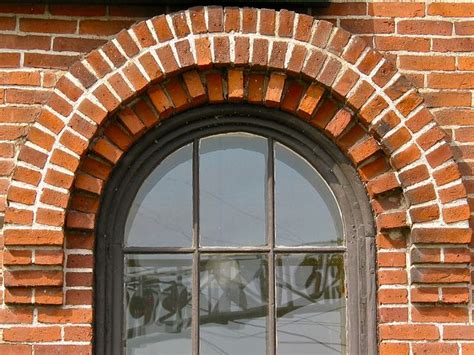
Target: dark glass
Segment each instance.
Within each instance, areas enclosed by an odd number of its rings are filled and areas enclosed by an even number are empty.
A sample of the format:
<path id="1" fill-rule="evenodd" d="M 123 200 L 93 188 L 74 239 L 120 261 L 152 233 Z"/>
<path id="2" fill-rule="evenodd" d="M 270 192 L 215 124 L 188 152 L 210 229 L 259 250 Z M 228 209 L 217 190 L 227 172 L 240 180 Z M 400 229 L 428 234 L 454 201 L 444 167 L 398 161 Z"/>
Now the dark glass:
<path id="1" fill-rule="evenodd" d="M 192 183 L 192 144 L 188 144 L 174 152 L 162 161 L 158 166 L 145 180 L 139 190 L 130 209 L 125 228 L 125 242 L 126 246 L 145 247 L 188 247 L 192 245 L 193 224 L 192 211 L 193 202 Z"/>
<path id="2" fill-rule="evenodd" d="M 124 337 L 126 354 L 137 355 L 160 354 L 187 355 L 192 353 L 191 328 L 192 311 L 191 307 L 192 285 L 192 256 L 180 254 L 172 255 L 146 255 L 134 254 L 125 256 L 124 289 L 125 321 L 124 328 Z"/>
<path id="3" fill-rule="evenodd" d="M 302 157 L 293 151 L 277 143 L 275 147 L 275 218 L 276 244 L 284 246 L 310 246 L 339 245 L 343 243 L 341 214 L 334 196 L 327 183 L 311 165 Z"/>
<path id="4" fill-rule="evenodd" d="M 342 354 L 346 352 L 345 319 L 346 314 L 343 258 L 343 254 L 317 253 L 309 254 L 292 254 L 278 255 L 276 259 L 276 268 L 275 272 L 276 280 L 277 324 L 276 322 L 277 350 L 278 355 L 333 354 Z"/>
<path id="5" fill-rule="evenodd" d="M 200 314 L 199 318 L 200 332 L 200 350 L 202 355 L 216 354 L 257 355 L 265 354 L 266 348 L 268 305 L 268 290 L 267 257 L 262 254 L 203 254 L 199 263 L 200 272 Z"/>
<path id="6" fill-rule="evenodd" d="M 231 134 L 218 135 L 203 139 L 200 143 L 200 227 L 201 245 L 210 246 L 226 246 L 265 245 L 266 217 L 266 188 L 267 140 L 261 137 L 244 133 Z"/>

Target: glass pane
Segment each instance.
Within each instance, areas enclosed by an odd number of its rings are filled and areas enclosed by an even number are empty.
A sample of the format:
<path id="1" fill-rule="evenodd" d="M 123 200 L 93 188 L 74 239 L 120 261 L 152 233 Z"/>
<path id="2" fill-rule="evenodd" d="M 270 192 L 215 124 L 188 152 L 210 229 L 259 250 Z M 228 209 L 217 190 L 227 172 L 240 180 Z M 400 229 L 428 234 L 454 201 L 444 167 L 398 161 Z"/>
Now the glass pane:
<path id="1" fill-rule="evenodd" d="M 343 258 L 342 254 L 291 254 L 277 256 L 276 267 L 277 327 L 277 353 L 290 355 L 321 354 L 341 354 L 346 352 L 345 321 L 345 295 Z"/>
<path id="2" fill-rule="evenodd" d="M 266 220 L 266 181 L 267 139 L 244 133 L 236 133 L 209 137 L 201 140 L 200 151 L 200 224 L 201 245 L 212 246 L 227 246 L 260 245 L 265 244 Z"/>
<path id="3" fill-rule="evenodd" d="M 214 254 L 212 255 L 202 255 L 200 263 L 200 314 L 199 318 L 200 330 L 200 347 L 202 355 L 215 354 L 235 354 L 258 355 L 265 354 L 267 329 L 268 299 L 267 256 L 262 254 L 242 255 Z"/>
<path id="4" fill-rule="evenodd" d="M 146 246 L 155 247 L 166 246 L 170 247 L 191 246 L 192 242 L 192 226 L 193 222 L 192 213 L 193 199 L 192 188 L 192 144 L 188 144 L 174 152 L 162 161 L 158 166 L 146 179 L 140 188 L 131 207 L 127 220 L 125 230 L 125 245 L 142 247 Z"/>
<path id="5" fill-rule="evenodd" d="M 131 355 L 160 354 L 180 354 L 187 355 L 192 353 L 191 332 L 192 259 L 191 255 L 125 255 L 124 299 L 125 311 L 125 343 L 126 353 Z"/>
<path id="6" fill-rule="evenodd" d="M 314 246 L 343 244 L 341 215 L 336 201 L 329 187 L 316 170 L 304 158 L 280 144 L 275 144 L 275 219 L 276 241 L 277 245 L 292 246 L 312 245 Z"/>

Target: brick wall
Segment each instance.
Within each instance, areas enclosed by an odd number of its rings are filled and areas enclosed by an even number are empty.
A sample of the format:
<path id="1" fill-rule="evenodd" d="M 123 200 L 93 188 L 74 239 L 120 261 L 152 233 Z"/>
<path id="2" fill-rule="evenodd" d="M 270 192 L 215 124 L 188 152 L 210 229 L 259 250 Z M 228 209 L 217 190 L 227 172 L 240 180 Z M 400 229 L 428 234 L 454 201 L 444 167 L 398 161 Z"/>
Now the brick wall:
<path id="1" fill-rule="evenodd" d="M 226 47 L 225 35 L 217 48 L 211 36 L 213 55 L 206 56 L 193 39 L 197 58 L 187 58 L 176 44 L 176 68 L 166 66 L 170 53 L 159 53 L 160 67 L 142 51 L 155 44 L 155 39 L 142 24 L 134 28 L 135 38 L 123 34 L 108 44 L 117 32 L 167 9 L 84 6 L 0 5 L 0 199 L 3 212 L 9 200 L 5 219 L 9 229 L 5 231 L 3 306 L 0 315 L 3 340 L 0 350 L 5 353 L 68 351 L 75 354 L 90 351 L 92 312 L 93 229 L 102 187 L 119 156 L 152 124 L 143 110 L 154 112 L 155 122 L 176 111 L 207 102 L 244 101 L 283 108 L 323 129 L 351 158 L 367 186 L 378 227 L 378 298 L 380 351 L 384 353 L 474 353 L 471 250 L 466 227 L 473 207 L 474 112 L 473 107 L 474 71 L 474 4 L 425 3 L 340 3 L 324 9 L 298 9 L 334 23 L 334 29 L 321 22 L 311 27 L 311 18 L 286 13 L 274 22 L 274 13 L 247 11 L 241 22 L 224 23 L 255 45 L 257 39 L 270 46 L 260 58 L 254 49 L 250 59 L 243 46 L 241 57 Z M 296 54 L 298 46 L 309 51 L 310 44 L 322 49 L 319 69 L 308 64 L 318 63 L 317 56 L 303 62 L 284 60 L 275 52 L 274 29 L 256 25 L 264 16 L 278 26 L 278 38 L 291 38 L 284 50 Z M 173 37 L 187 38 L 187 22 L 175 17 Z M 131 95 L 148 87 L 149 80 L 157 84 L 138 100 L 130 101 Z M 397 76 L 395 68 L 419 90 L 427 110 L 412 87 Z M 80 101 L 89 87 L 94 88 L 94 101 Z M 202 33 L 222 31 L 208 28 L 215 22 L 203 21 Z M 337 109 L 321 123 L 324 109 L 333 105 Z M 366 50 L 359 37 L 383 54 Z M 175 77 L 178 67 L 189 69 L 196 59 L 196 66 Z M 137 55 L 139 70 L 126 60 Z M 89 52 L 86 66 L 75 63 Z M 376 84 L 373 89 L 360 80 L 360 76 Z M 48 160 L 58 169 L 42 170 Z M 43 109 L 46 102 L 58 117 Z M 57 150 L 56 136 L 66 149 Z M 109 119 L 109 112 L 117 113 L 120 104 L 119 114 Z M 226 64 L 232 59 L 238 70 Z M 223 92 L 207 89 L 223 86 Z M 343 64 L 336 63 L 336 57 L 344 58 Z M 104 44 L 100 52 L 90 51 Z M 216 70 L 211 63 L 222 64 Z M 414 224 L 423 227 L 414 232 Z"/>

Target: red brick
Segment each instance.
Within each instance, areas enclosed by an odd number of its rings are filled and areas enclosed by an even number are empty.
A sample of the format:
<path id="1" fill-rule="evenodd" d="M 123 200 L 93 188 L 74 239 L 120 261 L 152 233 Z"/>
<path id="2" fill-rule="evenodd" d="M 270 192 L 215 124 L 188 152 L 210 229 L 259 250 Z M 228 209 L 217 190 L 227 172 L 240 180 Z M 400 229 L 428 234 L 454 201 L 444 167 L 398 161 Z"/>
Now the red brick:
<path id="1" fill-rule="evenodd" d="M 82 34 L 99 36 L 109 36 L 114 35 L 127 28 L 131 26 L 134 21 L 126 20 L 110 20 L 112 19 L 104 20 L 97 20 L 85 19 L 80 21 L 79 26 L 79 33 Z"/>
<path id="2" fill-rule="evenodd" d="M 380 289 L 378 292 L 378 302 L 382 304 L 403 304 L 407 302 L 407 290 L 405 289 Z"/>
<path id="3" fill-rule="evenodd" d="M 400 65 L 400 69 L 413 70 L 425 71 L 438 70 L 455 70 L 455 57 L 451 56 L 450 57 L 444 56 L 436 56 L 432 55 L 428 56 L 406 55 L 399 56 Z"/>
<path id="4" fill-rule="evenodd" d="M 464 268 L 440 268 L 430 267 L 428 268 L 415 268 L 411 270 L 411 277 L 413 282 L 418 283 L 452 283 L 469 282 L 470 275 L 469 274 L 469 270 Z"/>
<path id="5" fill-rule="evenodd" d="M 407 282 L 407 274 L 405 270 L 382 270 L 378 271 L 378 281 L 380 285 L 406 284 Z"/>
<path id="6" fill-rule="evenodd" d="M 368 3 L 368 14 L 370 15 L 384 17 L 419 17 L 425 15 L 425 9 L 424 4 L 420 3 L 404 3 L 400 4 L 392 3 L 385 3 L 382 2 L 378 3 Z"/>
<path id="7" fill-rule="evenodd" d="M 405 149 L 401 152 L 395 155 L 390 159 L 392 164 L 396 169 L 400 169 L 414 162 L 418 159 L 420 158 L 421 154 L 420 150 L 414 145 L 411 145 Z"/>
<path id="8" fill-rule="evenodd" d="M 70 228 L 93 230 L 95 226 L 95 215 L 93 214 L 85 213 L 74 211 L 69 211 L 67 216 L 66 225 Z"/>
<path id="9" fill-rule="evenodd" d="M 158 64 L 154 58 L 149 52 L 145 52 L 139 59 L 140 63 L 152 82 L 156 81 L 162 78 L 163 74 Z"/>
<path id="10" fill-rule="evenodd" d="M 20 271 L 9 271 L 5 272 L 5 285 L 8 286 L 62 286 L 63 282 L 63 278 L 62 271 L 29 270 L 24 270 Z"/>
<path id="11" fill-rule="evenodd" d="M 266 66 L 268 62 L 268 55 L 269 45 L 268 41 L 269 40 L 256 38 L 253 42 L 253 53 L 251 61 L 252 66 L 262 67 L 266 67 Z"/>
<path id="12" fill-rule="evenodd" d="M 326 55 L 321 52 L 322 51 L 317 50 L 313 50 L 312 52 L 308 54 L 306 62 L 302 71 L 302 73 L 306 76 L 311 79 L 313 79 L 317 77 L 323 65 L 326 58 Z"/>
<path id="13" fill-rule="evenodd" d="M 411 208 L 409 212 L 410 214 L 411 219 L 413 223 L 418 223 L 431 221 L 439 218 L 440 214 L 438 205 L 429 205 L 431 206 L 415 207 Z"/>
<path id="14" fill-rule="evenodd" d="M 461 308 L 449 306 L 447 307 L 436 306 L 434 307 L 417 307 L 412 310 L 412 320 L 415 322 L 438 322 L 443 323 L 450 322 L 454 323 L 459 322 L 468 322 L 468 310 L 465 308 Z"/>
<path id="15" fill-rule="evenodd" d="M 445 243 L 447 244 L 466 243 L 470 241 L 470 230 L 461 228 L 417 228 L 412 231 L 412 238 L 413 242 L 418 243 Z"/>
<path id="16" fill-rule="evenodd" d="M 244 96 L 244 90 L 243 71 L 239 70 L 229 70 L 228 73 L 228 89 L 227 87 L 229 101 L 241 101 Z"/>
<path id="17" fill-rule="evenodd" d="M 250 42 L 248 38 L 244 37 L 236 37 L 235 40 L 235 64 L 238 65 L 245 65 L 249 62 Z M 209 60 L 210 62 L 210 57 Z"/>
<path id="18" fill-rule="evenodd" d="M 257 14 L 256 9 L 250 8 L 243 8 L 242 13 L 242 32 L 245 33 L 256 33 L 257 25 Z M 226 26 L 226 30 L 230 27 Z"/>
<path id="19" fill-rule="evenodd" d="M 269 79 L 267 89 L 265 96 L 265 105 L 271 107 L 278 107 L 280 104 L 285 83 L 286 77 L 285 75 L 278 73 L 272 73 Z"/>
<path id="20" fill-rule="evenodd" d="M 159 41 L 164 42 L 169 40 L 173 38 L 173 36 L 166 19 L 166 15 L 161 15 L 155 17 L 151 20 Z"/>
<path id="21" fill-rule="evenodd" d="M 198 72 L 194 71 L 189 71 L 183 74 L 183 79 L 184 83 L 193 103 L 201 103 L 205 102 L 207 98 L 207 94 L 203 85 L 200 77 Z"/>
<path id="22" fill-rule="evenodd" d="M 462 177 L 461 176 L 458 168 L 456 164 L 451 164 L 447 166 L 438 170 L 433 173 L 433 177 L 434 177 L 438 186 L 441 186 L 450 182 L 458 179 Z"/>
<path id="23" fill-rule="evenodd" d="M 472 4 L 464 3 L 461 5 L 453 3 L 449 4 L 450 3 L 431 3 L 428 5 L 428 9 L 427 13 L 430 15 L 435 15 L 451 17 L 470 17 L 474 16 L 474 5 Z"/>
<path id="24" fill-rule="evenodd" d="M 390 19 L 376 19 L 373 18 L 369 19 L 340 19 L 340 26 L 350 32 L 356 34 L 365 34 L 382 33 L 384 34 L 393 33 L 395 28 L 395 24 L 394 20 Z"/>
<path id="25" fill-rule="evenodd" d="M 408 355 L 410 352 L 409 348 L 409 344 L 405 343 L 381 343 L 379 346 L 379 351 L 381 355 Z"/>
<path id="26" fill-rule="evenodd" d="M 374 138 L 370 137 L 365 140 L 358 143 L 348 150 L 349 156 L 356 164 L 360 164 L 364 160 L 368 158 L 377 152 L 380 148 L 378 144 Z"/>
<path id="27" fill-rule="evenodd" d="M 295 13 L 292 11 L 290 11 L 283 9 L 279 11 L 279 27 L 277 32 L 280 37 L 292 37 L 293 33 L 293 28 L 295 20 Z"/>
<path id="28" fill-rule="evenodd" d="M 154 126 L 160 120 L 158 119 L 166 117 L 171 114 L 172 108 L 172 104 L 165 95 L 165 99 L 161 98 L 160 97 L 161 103 L 157 109 L 159 114 L 159 118 L 156 112 L 152 109 L 152 105 L 148 101 L 144 99 L 137 101 L 133 107 L 135 113 L 145 125 L 149 128 Z M 158 96 L 164 94 L 163 90 L 160 93 L 156 92 Z"/>
<path id="29" fill-rule="evenodd" d="M 38 321 L 41 323 L 92 323 L 92 309 L 64 309 L 46 308 L 43 309 L 39 309 L 38 316 Z"/>
<path id="30" fill-rule="evenodd" d="M 61 328 L 58 326 L 53 326 L 49 327 L 15 327 L 4 329 L 3 336 L 4 341 L 20 342 L 38 342 L 59 341 L 61 338 Z"/>
<path id="31" fill-rule="evenodd" d="M 342 57 L 352 64 L 355 64 L 356 62 L 367 47 L 367 42 L 362 39 L 354 36 L 347 46 L 342 55 Z"/>
<path id="32" fill-rule="evenodd" d="M 211 102 L 218 103 L 220 103 L 224 101 L 224 93 L 223 89 L 222 76 L 218 73 L 210 73 L 206 75 L 207 89 L 208 94 L 210 103 Z"/>
<path id="33" fill-rule="evenodd" d="M 103 138 L 100 138 L 95 144 L 92 149 L 95 152 L 107 160 L 114 164 L 118 162 L 123 153 L 123 151 L 121 150 L 113 144 L 108 140 Z"/>
<path id="34" fill-rule="evenodd" d="M 330 58 L 326 63 L 324 67 L 319 74 L 317 78 L 317 79 L 320 83 L 329 87 L 332 85 L 340 70 L 342 66 L 338 59 Z"/>
<path id="35" fill-rule="evenodd" d="M 32 251 L 30 250 L 20 250 L 10 249 L 6 249 L 4 250 L 3 259 L 3 264 L 6 265 L 27 265 L 32 264 Z M 1 310 L 0 312 L 0 319 L 1 317 Z"/>
<path id="36" fill-rule="evenodd" d="M 182 85 L 180 80 L 176 79 L 172 79 L 165 84 L 166 90 L 169 96 L 173 102 L 176 111 L 180 111 L 186 109 L 189 105 L 190 99 L 187 94 Z"/>
<path id="37" fill-rule="evenodd" d="M 36 250 L 35 253 L 35 264 L 40 265 L 62 265 L 64 261 L 64 254 L 63 250 Z"/>
<path id="38" fill-rule="evenodd" d="M 325 128 L 325 131 L 332 137 L 336 137 L 340 136 L 340 135 L 348 125 L 350 122 L 352 118 L 352 114 L 348 111 L 345 109 L 340 109 L 336 114 L 333 119 L 329 122 Z"/>
<path id="39" fill-rule="evenodd" d="M 410 38 L 410 41 L 407 41 L 405 37 L 399 36 L 376 36 L 375 39 L 375 49 L 382 51 L 403 51 L 424 52 L 428 52 L 430 49 L 430 39 L 426 38 Z"/>
<path id="40" fill-rule="evenodd" d="M 30 50 L 34 49 L 43 50 L 49 50 L 51 45 L 51 37 L 47 36 L 29 35 L 22 35 L 4 34 L 0 34 L 0 46 L 1 48 L 13 50 L 13 49 L 24 50 Z"/>
<path id="41" fill-rule="evenodd" d="M 473 35 L 474 33 L 474 29 L 473 24 L 474 26 L 474 21 L 464 21 L 460 22 L 456 22 L 454 23 L 455 29 L 455 33 L 458 35 Z"/>
<path id="42" fill-rule="evenodd" d="M 274 68 L 282 70 L 284 68 L 285 64 L 285 60 L 286 56 L 287 48 L 288 47 L 286 42 L 281 42 L 275 41 L 273 44 L 268 64 L 270 68 Z M 255 45 L 258 46 L 258 43 Z"/>
<path id="43" fill-rule="evenodd" d="M 444 327 L 443 325 L 444 331 L 443 335 L 445 340 L 474 340 L 474 325 L 445 325 Z"/>
<path id="44" fill-rule="evenodd" d="M 287 90 L 281 104 L 281 109 L 285 111 L 294 112 L 296 111 L 299 105 L 302 96 L 305 91 L 305 87 L 301 83 L 297 82 L 291 82 L 288 86 Z"/>
<path id="45" fill-rule="evenodd" d="M 380 334 L 380 338 L 383 340 L 393 339 L 397 340 L 435 340 L 439 339 L 439 332 L 438 328 L 434 325 L 402 325 L 380 325 L 379 328 Z"/>
<path id="46" fill-rule="evenodd" d="M 348 103 L 357 110 L 361 108 L 363 104 L 367 102 L 367 101 L 375 90 L 368 82 L 364 80 L 359 84 L 355 90 L 348 99 Z"/>
<path id="47" fill-rule="evenodd" d="M 306 119 L 308 119 L 312 116 L 315 111 L 318 104 L 323 96 L 325 91 L 323 87 L 317 84 L 313 84 L 308 87 L 298 107 L 297 112 L 298 115 Z"/>
<path id="48" fill-rule="evenodd" d="M 51 33 L 76 33 L 77 21 L 67 20 L 41 19 L 39 18 L 21 18 L 19 21 L 20 31 L 24 32 Z"/>
<path id="49" fill-rule="evenodd" d="M 253 73 L 249 75 L 248 82 L 248 99 L 249 103 L 259 103 L 263 102 L 264 95 L 265 91 L 265 76 L 260 74 L 255 74 Z"/>
<path id="50" fill-rule="evenodd" d="M 448 355 L 458 352 L 458 344 L 438 343 L 427 343 L 423 344 L 413 344 L 413 355 L 429 354 Z"/>
<path id="51" fill-rule="evenodd" d="M 468 220 L 470 216 L 470 210 L 469 206 L 467 204 L 463 205 L 443 208 L 443 220 L 447 223 L 452 223 L 461 221 L 466 220 Z"/>
<path id="52" fill-rule="evenodd" d="M 235 7 L 226 7 L 225 10 L 224 26 L 225 32 L 229 32 L 234 31 L 238 32 L 240 29 L 240 12 L 239 8 Z"/>
<path id="53" fill-rule="evenodd" d="M 174 55 L 171 49 L 170 45 L 166 45 L 166 46 L 158 48 L 156 51 L 164 70 L 165 75 L 170 75 L 178 71 L 179 69 L 178 63 L 177 63 Z M 199 61 L 198 59 L 198 63 L 199 65 Z"/>

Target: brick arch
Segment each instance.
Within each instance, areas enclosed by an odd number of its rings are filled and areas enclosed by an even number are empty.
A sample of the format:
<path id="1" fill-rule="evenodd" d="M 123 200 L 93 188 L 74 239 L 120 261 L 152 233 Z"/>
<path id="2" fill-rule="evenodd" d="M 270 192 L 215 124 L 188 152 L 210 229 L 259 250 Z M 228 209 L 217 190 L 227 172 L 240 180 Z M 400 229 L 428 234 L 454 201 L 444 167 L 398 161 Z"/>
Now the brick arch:
<path id="1" fill-rule="evenodd" d="M 248 102 L 288 111 L 321 129 L 347 154 L 357 168 L 370 196 L 379 232 L 406 237 L 412 253 L 409 281 L 415 287 L 435 283 L 434 287 L 425 288 L 432 298 L 411 298 L 411 302 L 443 302 L 443 295 L 451 283 L 469 284 L 469 263 L 464 260 L 454 269 L 442 267 L 446 258 L 426 264 L 423 254 L 425 244 L 445 256 L 452 252 L 465 255 L 472 234 L 468 224 L 469 209 L 459 170 L 446 139 L 416 90 L 388 61 L 358 38 L 326 21 L 318 21 L 309 16 L 288 11 L 207 7 L 159 16 L 135 25 L 73 65 L 65 76 L 60 79 L 45 107 L 31 129 L 20 153 L 7 198 L 8 206 L 5 216 L 5 235 L 6 255 L 24 255 L 25 262 L 5 266 L 6 302 L 46 304 L 64 303 L 63 287 L 68 278 L 63 272 L 64 232 L 77 231 L 67 241 L 67 249 L 92 248 L 89 235 L 93 229 L 102 187 L 114 165 L 135 139 L 162 119 L 169 119 L 174 113 L 200 105 L 218 102 Z"/>

